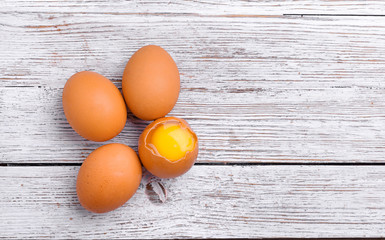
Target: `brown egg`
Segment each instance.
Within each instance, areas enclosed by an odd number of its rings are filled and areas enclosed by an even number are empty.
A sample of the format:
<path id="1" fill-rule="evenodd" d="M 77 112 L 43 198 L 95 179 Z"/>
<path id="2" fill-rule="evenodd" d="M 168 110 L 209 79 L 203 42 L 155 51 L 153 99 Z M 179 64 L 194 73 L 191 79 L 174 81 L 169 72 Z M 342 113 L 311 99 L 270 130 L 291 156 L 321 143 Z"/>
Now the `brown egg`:
<path id="1" fill-rule="evenodd" d="M 112 143 L 100 147 L 93 151 L 85 160 L 79 170 L 76 187 L 79 201 L 84 208 L 95 213 L 103 213 L 111 211 L 121 206 L 134 195 L 139 186 L 142 175 L 142 170 L 140 162 L 134 150 L 124 144 Z"/>
<path id="2" fill-rule="evenodd" d="M 181 175 L 185 173 L 193 166 L 198 154 L 198 139 L 196 135 L 185 120 L 174 117 L 166 117 L 164 118 L 158 119 L 147 126 L 142 133 L 139 139 L 138 148 L 140 159 L 145 168 L 154 175 L 160 178 L 173 178 Z"/>
<path id="3" fill-rule="evenodd" d="M 180 78 L 178 69 L 172 57 L 161 47 L 153 45 L 143 47 L 136 52 L 135 52 L 128 62 L 125 68 L 122 81 L 122 89 L 125 101 L 128 107 L 134 115 L 143 120 L 153 120 L 164 116 L 172 110 L 178 98 L 180 89 Z"/>
<path id="4" fill-rule="evenodd" d="M 116 136 L 121 132 L 125 125 L 127 117 L 127 110 L 122 95 L 116 86 L 108 79 L 97 73 L 88 71 L 84 71 L 75 74 L 69 78 L 64 87 L 63 92 L 62 100 L 64 112 L 67 119 L 72 128 L 80 135 L 86 139 L 99 142 L 108 140 Z"/>

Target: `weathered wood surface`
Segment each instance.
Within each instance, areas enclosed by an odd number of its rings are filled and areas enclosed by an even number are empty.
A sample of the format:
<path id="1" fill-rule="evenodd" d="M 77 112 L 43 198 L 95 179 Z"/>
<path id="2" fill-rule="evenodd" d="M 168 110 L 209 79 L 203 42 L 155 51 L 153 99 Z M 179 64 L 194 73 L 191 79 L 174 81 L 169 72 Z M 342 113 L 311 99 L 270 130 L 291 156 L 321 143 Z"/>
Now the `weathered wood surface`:
<path id="1" fill-rule="evenodd" d="M 385 19 L 385 1 L 283 1 L 210 1 L 155 1 L 43 0 L 39 1 L 7 0 L 0 3 L 0 165 L 24 163 L 24 167 L 0 166 L 0 238 L 137 238 L 226 237 L 385 237 L 385 166 L 329 166 L 307 165 L 237 166 L 197 165 L 185 176 L 163 182 L 169 191 L 168 200 L 163 204 L 151 201 L 143 185 L 125 206 L 109 214 L 95 215 L 83 210 L 76 199 L 75 182 L 78 166 L 60 166 L 61 163 L 78 164 L 93 150 L 102 144 L 84 140 L 73 131 L 66 121 L 61 106 L 61 94 L 65 81 L 76 71 L 93 70 L 109 77 L 119 88 L 124 65 L 136 49 L 148 44 L 160 45 L 170 52 L 180 69 L 182 89 L 179 100 L 171 114 L 187 119 L 200 138 L 200 163 L 342 163 L 385 163 Z M 111 141 L 124 143 L 136 149 L 138 136 L 147 124 L 130 115 L 126 127 L 120 135 Z M 27 166 L 32 163 L 53 164 L 58 166 Z"/>
<path id="2" fill-rule="evenodd" d="M 2 13 L 0 21 L 1 42 L 0 47 L 0 131 L 2 135 L 0 142 L 1 162 L 29 163 L 34 162 L 80 162 L 94 149 L 102 144 L 82 140 L 67 124 L 61 106 L 61 92 L 66 80 L 77 71 L 94 70 L 110 78 L 119 86 L 125 64 L 134 51 L 147 44 L 159 44 L 171 53 L 180 68 L 182 85 L 181 95 L 175 108 L 170 114 L 186 119 L 197 133 L 201 142 L 199 162 L 385 162 L 385 97 L 385 30 L 384 17 L 273 17 L 231 18 L 188 16 L 160 16 L 83 14 L 56 12 L 57 7 L 50 7 L 51 13 Z M 125 143 L 136 149 L 138 136 L 146 124 L 131 117 L 121 135 L 111 141 Z"/>
<path id="3" fill-rule="evenodd" d="M 164 204 L 151 202 L 145 193 L 145 189 L 142 185 L 136 195 L 120 209 L 106 214 L 99 215 L 89 213 L 80 206 L 76 197 L 75 184 L 78 167 L 0 167 L 0 187 L 2 194 L 0 201 L 0 237 L 8 239 L 15 238 L 102 238 L 106 239 L 125 238 L 152 238 L 209 237 L 221 238 L 242 237 L 385 237 L 385 177 L 385 167 L 371 166 L 286 166 L 281 168 L 274 166 L 196 166 L 188 173 L 178 179 L 162 181 L 169 190 L 168 198 Z"/>

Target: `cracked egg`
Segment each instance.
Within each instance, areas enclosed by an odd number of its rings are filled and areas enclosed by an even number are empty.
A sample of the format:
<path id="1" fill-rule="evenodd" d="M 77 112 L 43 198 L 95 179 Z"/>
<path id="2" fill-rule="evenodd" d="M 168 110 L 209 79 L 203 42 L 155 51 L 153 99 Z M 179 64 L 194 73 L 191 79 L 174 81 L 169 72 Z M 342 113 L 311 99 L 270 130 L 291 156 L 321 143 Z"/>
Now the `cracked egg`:
<path id="1" fill-rule="evenodd" d="M 154 175 L 160 178 L 173 178 L 184 174 L 193 166 L 198 154 L 198 139 L 196 135 L 185 120 L 174 117 L 165 117 L 156 120 L 147 126 L 142 133 L 139 139 L 138 148 L 140 159 L 145 168 Z"/>

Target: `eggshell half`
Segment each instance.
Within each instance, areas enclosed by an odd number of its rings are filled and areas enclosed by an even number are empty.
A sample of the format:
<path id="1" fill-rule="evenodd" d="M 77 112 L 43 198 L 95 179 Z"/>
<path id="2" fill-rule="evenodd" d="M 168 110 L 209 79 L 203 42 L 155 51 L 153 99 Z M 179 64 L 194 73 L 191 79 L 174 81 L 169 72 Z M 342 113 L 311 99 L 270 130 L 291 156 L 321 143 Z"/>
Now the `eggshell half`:
<path id="1" fill-rule="evenodd" d="M 166 117 L 158 119 L 147 126 L 140 136 L 138 144 L 138 150 L 141 162 L 146 169 L 154 175 L 160 178 L 173 178 L 182 175 L 188 171 L 193 165 L 198 155 L 198 139 L 196 135 L 192 130 L 189 125 L 185 120 L 179 118 L 173 117 Z M 155 151 L 149 144 L 151 137 L 151 132 L 160 124 L 168 123 L 169 122 L 174 122 L 179 124 L 183 127 L 189 130 L 193 135 L 195 139 L 195 145 L 192 151 L 187 152 L 185 156 L 178 160 L 173 162 L 168 160 Z"/>

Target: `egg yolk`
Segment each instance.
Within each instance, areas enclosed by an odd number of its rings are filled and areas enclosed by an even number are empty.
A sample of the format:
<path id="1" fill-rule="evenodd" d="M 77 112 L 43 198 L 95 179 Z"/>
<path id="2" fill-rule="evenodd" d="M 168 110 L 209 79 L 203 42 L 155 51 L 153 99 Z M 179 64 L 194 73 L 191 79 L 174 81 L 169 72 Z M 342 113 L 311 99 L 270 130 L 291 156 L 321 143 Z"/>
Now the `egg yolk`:
<path id="1" fill-rule="evenodd" d="M 168 124 L 164 124 L 160 125 L 153 131 L 152 136 L 150 142 L 156 149 L 160 155 L 169 160 L 173 162 L 179 160 L 185 156 L 186 152 L 191 151 L 194 149 L 195 140 L 193 134 L 188 130 L 175 123 L 170 123 Z"/>

